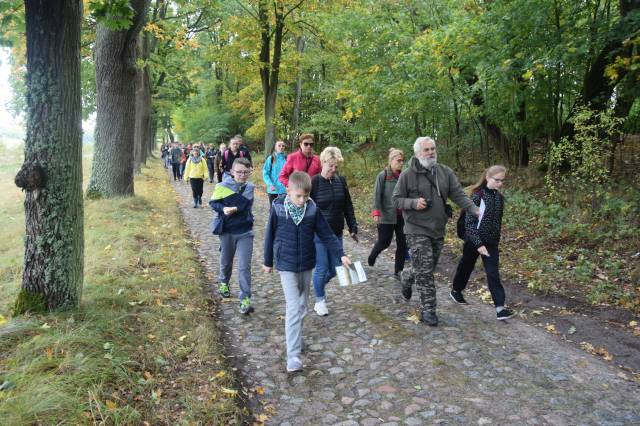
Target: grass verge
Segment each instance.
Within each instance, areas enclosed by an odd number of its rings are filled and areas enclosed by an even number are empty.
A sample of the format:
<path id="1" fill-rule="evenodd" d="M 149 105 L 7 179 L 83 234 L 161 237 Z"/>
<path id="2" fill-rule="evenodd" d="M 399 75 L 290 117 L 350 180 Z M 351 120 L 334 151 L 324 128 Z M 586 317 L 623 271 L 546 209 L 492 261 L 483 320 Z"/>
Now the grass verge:
<path id="1" fill-rule="evenodd" d="M 204 276 L 184 229 L 172 190 L 160 164 L 155 164 L 136 178 L 136 197 L 85 202 L 85 281 L 81 306 L 78 310 L 39 316 L 7 318 L 20 285 L 23 224 L 18 224 L 0 244 L 0 271 L 5 283 L 0 289 L 0 312 L 7 320 L 0 328 L 0 416 L 1 424 L 81 424 L 88 423 L 113 424 L 231 424 L 243 422 L 247 414 L 243 408 L 234 373 L 224 358 L 210 300 L 203 292 Z M 12 196 L 2 202 L 2 214 L 14 216 L 17 224 L 21 219 L 21 209 Z M 2 176 L 3 186 L 7 176 Z"/>

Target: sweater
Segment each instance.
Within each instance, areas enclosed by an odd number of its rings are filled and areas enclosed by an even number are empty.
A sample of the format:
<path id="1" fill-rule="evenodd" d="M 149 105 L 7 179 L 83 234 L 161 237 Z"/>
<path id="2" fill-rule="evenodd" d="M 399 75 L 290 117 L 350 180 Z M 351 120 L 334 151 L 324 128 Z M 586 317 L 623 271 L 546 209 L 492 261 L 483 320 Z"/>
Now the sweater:
<path id="1" fill-rule="evenodd" d="M 396 224 L 398 215 L 402 212 L 397 210 L 393 204 L 392 198 L 393 192 L 399 178 L 399 174 L 397 175 L 386 168 L 378 174 L 375 184 L 372 215 L 380 218 L 378 224 Z"/>
<path id="2" fill-rule="evenodd" d="M 275 165 L 273 162 L 273 155 L 269 155 L 266 160 L 262 171 L 267 193 L 272 194 L 282 194 L 286 193 L 286 188 L 278 178 L 283 167 L 286 161 L 287 157 L 284 153 L 278 153 L 274 155 L 276 156 Z M 274 189 L 270 188 L 274 187 Z"/>
<path id="3" fill-rule="evenodd" d="M 185 179 L 206 179 L 208 175 L 208 170 L 206 162 L 204 158 L 201 158 L 199 162 L 195 164 L 192 160 L 192 156 L 187 160 L 184 175 Z"/>
<path id="4" fill-rule="evenodd" d="M 265 232 L 264 251 L 264 266 L 273 267 L 275 258 L 275 266 L 278 271 L 302 272 L 315 268 L 315 250 L 314 237 L 316 233 L 323 243 L 329 248 L 330 252 L 335 253 L 340 257 L 344 256 L 344 251 L 338 239 L 334 234 L 313 200 L 308 200 L 305 213 L 299 225 L 295 225 L 284 205 L 285 196 L 281 195 L 274 200 Z"/>
<path id="5" fill-rule="evenodd" d="M 252 230 L 253 224 L 253 216 L 251 210 L 254 199 L 254 185 L 248 181 L 242 190 L 240 186 L 231 176 L 226 175 L 222 182 L 216 184 L 209 204 L 216 213 L 213 220 L 212 229 L 216 229 L 220 221 L 222 222 L 222 233 L 241 234 Z M 233 214 L 228 216 L 224 214 L 223 207 L 236 207 L 239 209 Z"/>
<path id="6" fill-rule="evenodd" d="M 336 235 L 342 235 L 344 227 L 345 219 L 350 233 L 357 233 L 357 223 L 352 202 L 346 181 L 343 177 L 336 175 L 330 179 L 325 179 L 320 173 L 312 177 L 312 189 L 310 195 L 318 207 Z"/>
<path id="7" fill-rule="evenodd" d="M 320 162 L 318 155 L 312 155 L 311 157 L 307 157 L 299 150 L 288 155 L 288 156 L 285 164 L 281 171 L 279 178 L 280 182 L 286 187 L 288 186 L 288 180 L 290 175 L 295 171 L 304 171 L 312 177 L 320 172 L 322 168 Z"/>
<path id="8" fill-rule="evenodd" d="M 432 238 L 443 238 L 448 217 L 445 210 L 445 204 L 440 194 L 446 199 L 450 199 L 463 209 L 467 210 L 468 214 L 473 215 L 476 206 L 464 192 L 453 171 L 445 165 L 438 164 L 428 171 L 421 165 L 416 157 L 412 157 L 409 163 L 410 167 L 402 172 L 394 189 L 392 199 L 395 207 L 403 210 L 404 226 L 404 234 L 411 234 L 426 235 Z M 417 202 L 420 197 L 430 201 L 431 206 L 421 210 L 416 210 Z M 437 185 L 438 189 L 434 188 L 428 179 L 430 179 Z"/>
<path id="9" fill-rule="evenodd" d="M 489 189 L 484 186 L 472 194 L 471 199 L 478 207 L 483 199 L 484 200 L 485 208 L 482 219 L 478 228 L 478 218 L 474 215 L 468 213 L 465 217 L 465 240 L 471 243 L 476 249 L 482 246 L 498 247 L 501 235 L 501 224 L 504 206 L 504 197 L 499 191 Z"/>

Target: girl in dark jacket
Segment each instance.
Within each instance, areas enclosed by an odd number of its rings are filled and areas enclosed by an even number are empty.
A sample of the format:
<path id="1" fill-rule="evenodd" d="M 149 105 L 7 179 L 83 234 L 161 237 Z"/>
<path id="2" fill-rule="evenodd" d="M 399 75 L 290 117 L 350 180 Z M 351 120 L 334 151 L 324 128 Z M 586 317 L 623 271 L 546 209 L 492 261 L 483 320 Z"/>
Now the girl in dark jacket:
<path id="1" fill-rule="evenodd" d="M 338 166 L 343 160 L 340 150 L 335 147 L 326 147 L 320 156 L 322 168 L 320 173 L 312 177 L 312 190 L 310 195 L 342 245 L 342 236 L 345 218 L 352 238 L 357 239 L 357 224 L 353 207 L 346 180 L 336 174 Z M 325 290 L 326 285 L 336 274 L 335 267 L 341 264 L 336 252 L 331 250 L 316 236 L 315 240 L 316 266 L 313 277 L 316 300 L 314 307 L 315 312 L 322 317 L 328 315 L 328 310 L 326 305 Z"/>
<path id="2" fill-rule="evenodd" d="M 488 286 L 496 309 L 498 320 L 504 320 L 513 316 L 514 312 L 504 307 L 505 292 L 500 280 L 499 269 L 499 245 L 504 204 L 504 198 L 499 191 L 503 185 L 506 173 L 506 167 L 499 165 L 494 165 L 485 170 L 478 182 L 471 187 L 471 197 L 473 201 L 480 209 L 480 218 L 473 215 L 466 215 L 463 254 L 457 267 L 450 296 L 457 304 L 467 304 L 462 294 L 467 285 L 478 256 L 481 256 L 487 277 Z"/>
<path id="3" fill-rule="evenodd" d="M 377 175 L 374 194 L 374 207 L 372 214 L 377 226 L 378 238 L 368 258 L 368 265 L 374 266 L 376 259 L 381 252 L 390 246 L 395 231 L 396 238 L 396 247 L 394 273 L 397 277 L 404 267 L 406 247 L 406 239 L 403 231 L 404 223 L 401 210 L 397 210 L 394 206 L 392 200 L 392 194 L 403 166 L 404 162 L 404 155 L 401 150 L 394 148 L 390 148 L 389 155 L 388 166 Z"/>

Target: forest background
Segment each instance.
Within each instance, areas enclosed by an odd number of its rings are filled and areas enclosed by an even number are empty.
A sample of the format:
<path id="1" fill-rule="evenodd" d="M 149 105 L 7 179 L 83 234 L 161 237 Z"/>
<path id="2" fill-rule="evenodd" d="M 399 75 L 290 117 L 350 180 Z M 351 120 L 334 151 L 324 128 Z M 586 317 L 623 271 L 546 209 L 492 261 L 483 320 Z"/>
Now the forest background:
<path id="1" fill-rule="evenodd" d="M 92 201 L 139 194 L 133 183 L 160 142 L 220 144 L 239 132 L 244 135 L 252 151 L 269 153 L 276 139 L 285 139 L 294 151 L 299 133 L 315 133 L 319 151 L 330 144 L 342 148 L 346 159 L 341 171 L 347 178 L 357 204 L 359 220 L 369 224 L 374 177 L 385 166 L 388 148 L 395 146 L 409 154 L 416 136 L 431 135 L 438 141 L 439 160 L 455 169 L 464 184 L 471 184 L 485 167 L 500 162 L 509 168 L 503 247 L 505 276 L 533 291 L 554 293 L 599 305 L 616 305 L 640 313 L 640 177 L 640 0 L 570 0 L 387 0 L 252 0 L 218 1 L 113 0 L 84 2 L 74 11 L 62 9 L 42 37 L 52 36 L 57 21 L 78 26 L 78 48 L 68 57 L 78 56 L 78 118 L 96 117 L 95 138 L 84 167 L 88 177 L 81 189 L 82 169 L 67 177 L 75 183 L 76 219 Z M 24 159 L 26 165 L 39 155 L 34 143 L 39 133 L 30 130 L 46 121 L 33 112 L 38 99 L 28 69 L 29 2 L 9 1 L 0 2 L 0 43 L 11 48 L 13 112 L 27 115 L 27 137 L 24 158 L 3 145 L 7 170 Z M 16 313 L 42 305 L 29 299 L 23 265 L 15 257 L 2 263 L 2 280 L 10 283 L 3 292 L 2 315 L 13 305 Z M 69 272 L 73 277 L 66 302 L 43 301 L 47 309 L 78 303 L 83 280 L 82 268 Z M 32 205 L 44 202 L 27 189 L 27 230 Z M 81 168 L 81 156 L 69 156 L 60 169 Z M 82 263 L 82 250 L 68 240 L 73 263 Z M 73 235 L 82 235 L 82 220 L 69 220 Z"/>

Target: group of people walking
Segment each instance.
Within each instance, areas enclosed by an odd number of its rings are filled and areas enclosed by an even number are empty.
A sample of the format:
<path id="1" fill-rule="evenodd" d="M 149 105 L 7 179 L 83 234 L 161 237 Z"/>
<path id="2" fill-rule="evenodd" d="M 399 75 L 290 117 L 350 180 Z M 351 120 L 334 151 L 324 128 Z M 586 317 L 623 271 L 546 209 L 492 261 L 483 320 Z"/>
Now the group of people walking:
<path id="1" fill-rule="evenodd" d="M 437 162 L 436 143 L 431 137 L 420 137 L 415 141 L 408 167 L 404 168 L 405 153 L 395 148 L 389 149 L 388 164 L 376 177 L 372 214 L 377 225 L 378 237 L 367 260 L 372 267 L 380 253 L 390 246 L 394 234 L 396 238 L 394 274 L 400 280 L 402 296 L 409 301 L 415 287 L 419 295 L 421 321 L 432 326 L 438 325 L 434 272 L 442 250 L 446 224 L 453 215 L 449 199 L 464 211 L 464 218 L 459 222 L 465 239 L 463 253 L 454 276 L 450 296 L 455 303 L 467 304 L 463 294 L 478 257 L 483 259 L 490 291 L 496 308 L 496 318 L 502 320 L 513 316 L 513 312 L 505 307 L 505 293 L 499 277 L 499 245 L 504 199 L 499 191 L 504 183 L 506 169 L 502 166 L 488 167 L 467 196 L 452 169 Z M 303 366 L 301 358 L 303 321 L 308 309 L 308 295 L 312 281 L 315 294 L 314 312 L 323 317 L 330 314 L 325 285 L 336 275 L 336 265 L 351 266 L 351 261 L 344 253 L 343 238 L 345 223 L 351 238 L 357 241 L 358 226 L 346 179 L 337 173 L 344 160 L 338 147 L 326 147 L 318 157 L 313 150 L 315 142 L 312 134 L 302 134 L 298 140 L 299 149 L 287 156 L 284 141 L 277 141 L 272 154 L 265 159 L 262 174 L 271 205 L 265 234 L 263 269 L 270 273 L 275 268 L 279 273 L 286 303 L 285 329 L 287 348 L 287 372 L 299 371 Z M 211 231 L 220 237 L 220 269 L 217 292 L 226 299 L 231 295 L 229 283 L 236 251 L 238 255 L 238 282 L 240 289 L 240 313 L 251 313 L 251 265 L 253 241 L 253 217 L 254 185 L 248 181 L 252 168 L 249 153 L 243 154 L 237 137 L 230 140 L 222 178 L 215 187 L 209 204 L 215 212 Z M 202 167 L 193 159 L 184 174 L 192 181 Z M 194 192 L 194 207 L 201 204 L 201 190 L 196 201 L 196 188 Z M 404 269 L 408 250 L 412 267 Z"/>

